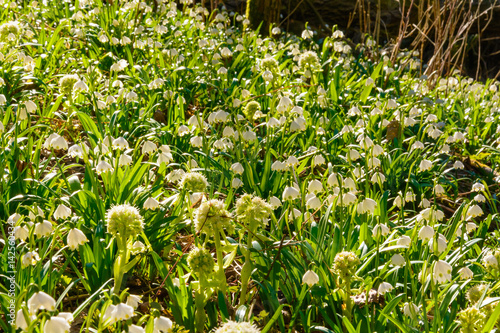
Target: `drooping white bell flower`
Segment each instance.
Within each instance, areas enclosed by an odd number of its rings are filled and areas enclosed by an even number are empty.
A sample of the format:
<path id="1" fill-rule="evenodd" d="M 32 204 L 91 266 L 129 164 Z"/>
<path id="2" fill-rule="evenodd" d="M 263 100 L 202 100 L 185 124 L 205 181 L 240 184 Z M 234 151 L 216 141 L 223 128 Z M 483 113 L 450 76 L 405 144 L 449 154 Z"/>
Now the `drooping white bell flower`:
<path id="1" fill-rule="evenodd" d="M 53 297 L 42 291 L 41 291 L 32 295 L 32 296 L 28 301 L 28 305 L 29 313 L 31 314 L 35 314 L 40 310 L 44 310 L 53 311 L 55 310 L 56 302 Z"/>
<path id="2" fill-rule="evenodd" d="M 441 260 L 437 260 L 434 267 L 433 277 L 435 282 L 440 283 L 444 283 L 448 281 L 451 281 L 452 276 L 451 275 L 452 269 L 451 265 L 447 263 L 448 262 Z"/>
<path id="3" fill-rule="evenodd" d="M 75 229 L 70 230 L 67 237 L 67 241 L 68 245 L 71 250 L 75 250 L 81 245 L 85 244 L 88 240 L 84 233 L 80 230 L 75 228 Z"/>
<path id="4" fill-rule="evenodd" d="M 309 270 L 303 275 L 302 282 L 303 284 L 307 284 L 310 288 L 311 287 L 319 282 L 319 277 L 314 271 L 310 270 Z"/>

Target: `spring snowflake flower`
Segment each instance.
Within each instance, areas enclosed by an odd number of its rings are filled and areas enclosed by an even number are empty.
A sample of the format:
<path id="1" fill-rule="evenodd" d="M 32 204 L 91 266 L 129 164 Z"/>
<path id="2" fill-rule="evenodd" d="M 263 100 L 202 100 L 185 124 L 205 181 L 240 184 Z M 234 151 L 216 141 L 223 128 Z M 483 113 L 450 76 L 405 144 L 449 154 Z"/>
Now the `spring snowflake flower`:
<path id="1" fill-rule="evenodd" d="M 311 287 L 319 282 L 319 277 L 314 271 L 310 270 L 309 270 L 303 275 L 302 282 L 303 284 L 307 284 L 310 288 Z"/>
<path id="2" fill-rule="evenodd" d="M 444 283 L 448 281 L 451 281 L 452 276 L 451 275 L 452 269 L 451 265 L 446 262 L 442 260 L 437 260 L 434 266 L 433 277 L 435 282 L 440 283 Z"/>
<path id="3" fill-rule="evenodd" d="M 29 236 L 29 230 L 24 226 L 17 226 L 15 227 L 14 228 L 14 236 L 16 240 L 18 240 L 25 241 Z"/>
<path id="4" fill-rule="evenodd" d="M 47 320 L 44 326 L 44 328 L 43 332 L 46 333 L 68 333 L 70 329 L 70 325 L 65 319 L 60 317 L 54 316 Z"/>
<path id="5" fill-rule="evenodd" d="M 33 251 L 29 252 L 28 252 L 22 257 L 21 266 L 24 268 L 31 265 L 32 266 L 36 265 L 37 262 L 40 261 L 40 258 L 37 252 Z"/>
<path id="6" fill-rule="evenodd" d="M 466 216 L 467 219 L 478 217 L 484 214 L 480 206 L 476 205 L 471 205 L 467 211 Z"/>
<path id="7" fill-rule="evenodd" d="M 222 229 L 226 229 L 230 233 L 234 233 L 234 226 L 231 220 L 232 219 L 231 215 L 224 207 L 224 202 L 214 199 L 202 203 L 196 212 L 195 221 L 195 227 L 197 231 L 201 231 L 208 235 L 212 235 L 222 230 Z"/>
<path id="8" fill-rule="evenodd" d="M 129 306 L 130 306 L 135 309 L 137 308 L 141 300 L 142 296 L 133 295 L 129 295 L 127 298 L 126 304 Z"/>
<path id="9" fill-rule="evenodd" d="M 378 289 L 378 293 L 382 295 L 384 295 L 388 292 L 392 291 L 394 289 L 392 285 L 390 283 L 386 282 L 382 282 L 379 286 Z"/>
<path id="10" fill-rule="evenodd" d="M 408 302 L 404 304 L 403 308 L 403 312 L 406 316 L 411 318 L 416 319 L 420 311 L 420 310 L 419 306 L 415 305 L 414 303 Z"/>
<path id="11" fill-rule="evenodd" d="M 42 291 L 36 293 L 29 299 L 27 303 L 30 315 L 31 314 L 35 314 L 40 310 L 44 310 L 53 311 L 55 310 L 56 302 L 53 297 Z"/>
<path id="12" fill-rule="evenodd" d="M 408 236 L 404 235 L 400 237 L 397 242 L 397 245 L 402 246 L 409 247 L 411 243 L 411 238 Z"/>
<path id="13" fill-rule="evenodd" d="M 52 225 L 49 221 L 45 220 L 44 221 L 36 224 L 35 227 L 35 235 L 40 236 L 47 236 L 51 234 L 52 232 Z"/>
<path id="14" fill-rule="evenodd" d="M 428 226 L 423 226 L 420 230 L 418 234 L 418 237 L 424 242 L 428 241 L 432 238 L 434 234 L 434 230 L 432 227 Z"/>
<path id="15" fill-rule="evenodd" d="M 499 262 L 498 258 L 500 257 L 500 251 L 496 251 L 494 252 L 490 252 L 486 254 L 482 261 L 485 268 L 490 270 L 493 269 L 498 269 L 499 267 Z"/>
<path id="16" fill-rule="evenodd" d="M 283 200 L 286 201 L 294 200 L 300 197 L 300 193 L 296 188 L 292 187 L 286 187 L 283 193 Z"/>
<path id="17" fill-rule="evenodd" d="M 422 172 L 430 170 L 432 167 L 432 162 L 428 160 L 425 159 L 420 162 L 419 167 L 420 171 Z"/>
<path id="18" fill-rule="evenodd" d="M 128 333 L 144 333 L 146 332 L 145 329 L 140 326 L 134 325 L 133 324 L 128 327 Z"/>
<path id="19" fill-rule="evenodd" d="M 404 257 L 401 255 L 397 253 L 391 257 L 391 264 L 395 266 L 402 267 L 404 266 L 406 262 Z"/>
<path id="20" fill-rule="evenodd" d="M 71 250 L 75 250 L 81 245 L 85 244 L 88 240 L 84 233 L 80 230 L 75 228 L 75 229 L 70 230 L 67 236 L 67 241 L 68 245 Z"/>
<path id="21" fill-rule="evenodd" d="M 386 224 L 378 224 L 373 228 L 373 232 L 372 233 L 375 238 L 382 236 L 386 237 L 385 236 L 389 235 L 390 231 Z"/>
<path id="22" fill-rule="evenodd" d="M 124 204 L 115 206 L 108 210 L 106 215 L 107 227 L 107 232 L 115 236 L 119 235 L 125 239 L 135 236 L 142 232 L 143 228 L 143 219 L 138 210 L 134 207 L 128 204 Z"/>
<path id="23" fill-rule="evenodd" d="M 479 183 L 475 183 L 474 185 L 473 183 L 472 190 L 474 192 L 484 192 L 485 190 L 485 186 L 483 184 Z"/>
<path id="24" fill-rule="evenodd" d="M 151 197 L 150 197 L 144 202 L 143 207 L 144 209 L 149 210 L 154 210 L 158 208 L 159 207 L 159 203 L 155 198 Z"/>
<path id="25" fill-rule="evenodd" d="M 461 279 L 472 279 L 474 274 L 473 274 L 472 270 L 471 270 L 467 267 L 462 267 L 458 272 L 460 275 Z"/>
<path id="26" fill-rule="evenodd" d="M 202 174 L 196 172 L 193 172 L 189 173 L 185 173 L 182 178 L 180 182 L 180 187 L 184 190 L 186 190 L 192 192 L 204 192 L 208 185 L 208 183 L 206 179 Z"/>
<path id="27" fill-rule="evenodd" d="M 172 332 L 173 323 L 172 322 L 169 318 L 162 316 L 159 317 L 154 319 L 154 324 L 153 333 L 168 333 Z"/>
<path id="28" fill-rule="evenodd" d="M 54 213 L 54 218 L 57 219 L 65 219 L 71 216 L 71 209 L 63 204 L 59 204 Z"/>

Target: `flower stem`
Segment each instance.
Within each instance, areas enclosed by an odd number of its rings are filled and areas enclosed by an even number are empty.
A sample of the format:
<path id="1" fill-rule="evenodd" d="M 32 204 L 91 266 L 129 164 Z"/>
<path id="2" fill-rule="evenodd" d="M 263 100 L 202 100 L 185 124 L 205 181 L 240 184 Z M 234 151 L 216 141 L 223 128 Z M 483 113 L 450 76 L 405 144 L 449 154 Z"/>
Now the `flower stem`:
<path id="1" fill-rule="evenodd" d="M 240 296 L 240 300 L 239 304 L 241 305 L 245 304 L 246 300 L 248 284 L 250 279 L 252 268 L 251 255 L 250 248 L 252 245 L 252 234 L 248 234 L 247 242 L 247 246 L 245 254 L 245 262 L 242 268 L 241 275 L 241 280 L 242 288 Z"/>

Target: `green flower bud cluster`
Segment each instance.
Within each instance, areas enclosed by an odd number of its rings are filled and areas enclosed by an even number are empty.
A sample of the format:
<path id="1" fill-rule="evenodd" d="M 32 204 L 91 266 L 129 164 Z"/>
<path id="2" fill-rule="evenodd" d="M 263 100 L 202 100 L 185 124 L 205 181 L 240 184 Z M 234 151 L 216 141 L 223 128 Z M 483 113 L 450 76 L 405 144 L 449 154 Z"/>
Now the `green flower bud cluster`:
<path id="1" fill-rule="evenodd" d="M 207 279 L 213 272 L 215 264 L 215 261 L 209 251 L 203 248 L 195 248 L 191 250 L 187 258 L 187 263 L 190 269 L 196 274 L 199 279 Z"/>
<path id="2" fill-rule="evenodd" d="M 472 305 L 478 302 L 484 293 L 487 287 L 485 284 L 479 284 L 470 288 L 466 293 L 466 297 Z"/>
<path id="3" fill-rule="evenodd" d="M 15 21 L 10 21 L 0 25 L 0 42 L 4 42 L 17 39 L 21 33 L 21 26 L 19 22 Z"/>
<path id="4" fill-rule="evenodd" d="M 483 299 L 482 304 L 487 304 L 480 307 L 478 303 L 483 296 L 488 287 L 484 284 L 479 284 L 470 288 L 466 293 L 466 297 L 472 306 L 464 310 L 457 315 L 462 328 L 460 332 L 481 332 L 484 324 L 485 324 L 487 319 L 491 317 L 497 306 L 500 306 L 500 301 L 490 301 L 492 300 L 488 295 Z M 500 318 L 498 318 L 495 327 L 500 330 Z"/>
<path id="5" fill-rule="evenodd" d="M 458 315 L 458 320 L 461 326 L 460 333 L 472 333 L 481 332 L 483 326 L 485 322 L 485 316 L 480 310 L 475 307 L 471 307 L 461 311 Z"/>
<path id="6" fill-rule="evenodd" d="M 196 231 L 200 231 L 208 235 L 213 235 L 223 229 L 225 229 L 230 233 L 234 233 L 234 226 L 231 220 L 231 215 L 224 207 L 224 202 L 217 200 L 210 200 L 201 204 L 199 208 L 197 209 L 195 219 L 195 225 Z"/>
<path id="7" fill-rule="evenodd" d="M 315 52 L 311 51 L 308 51 L 300 55 L 299 60 L 299 67 L 305 70 L 310 68 L 314 69 L 318 67 L 319 67 L 319 60 L 318 56 Z"/>
<path id="8" fill-rule="evenodd" d="M 188 191 L 193 192 L 204 192 L 208 185 L 208 183 L 206 179 L 202 174 L 196 172 L 193 172 L 189 173 L 185 173 L 180 182 L 181 188 Z"/>
<path id="9" fill-rule="evenodd" d="M 274 73 L 278 72 L 279 70 L 279 65 L 277 60 L 272 57 L 268 57 L 261 60 L 260 65 L 262 71 L 268 70 Z"/>
<path id="10" fill-rule="evenodd" d="M 239 322 L 229 321 L 225 323 L 214 332 L 216 333 L 260 333 L 260 330 L 249 322 Z"/>
<path id="11" fill-rule="evenodd" d="M 250 101 L 250 102 L 246 104 L 245 108 L 243 110 L 244 115 L 246 116 L 248 120 L 253 120 L 254 118 L 255 113 L 259 110 L 260 110 L 260 104 L 256 101 Z"/>
<path id="12" fill-rule="evenodd" d="M 74 74 L 70 74 L 62 77 L 59 81 L 59 90 L 61 94 L 69 95 L 73 92 L 73 88 L 75 84 L 75 83 L 79 81 L 79 79 L 78 75 Z"/>
<path id="13" fill-rule="evenodd" d="M 272 211 L 271 205 L 262 199 L 258 197 L 253 196 L 249 194 L 245 194 L 236 201 L 236 213 L 238 220 L 248 226 L 252 231 L 256 229 L 260 226 L 266 223 L 266 221 L 269 217 Z"/>
<path id="14" fill-rule="evenodd" d="M 115 206 L 108 210 L 106 219 L 107 221 L 107 231 L 114 236 L 119 235 L 127 239 L 136 236 L 143 231 L 143 219 L 138 210 L 134 207 L 128 204 L 124 204 Z"/>
<path id="15" fill-rule="evenodd" d="M 352 252 L 341 252 L 336 255 L 334 261 L 333 267 L 334 273 L 338 275 L 343 281 L 349 281 L 355 274 L 357 267 L 360 263 L 359 258 Z"/>

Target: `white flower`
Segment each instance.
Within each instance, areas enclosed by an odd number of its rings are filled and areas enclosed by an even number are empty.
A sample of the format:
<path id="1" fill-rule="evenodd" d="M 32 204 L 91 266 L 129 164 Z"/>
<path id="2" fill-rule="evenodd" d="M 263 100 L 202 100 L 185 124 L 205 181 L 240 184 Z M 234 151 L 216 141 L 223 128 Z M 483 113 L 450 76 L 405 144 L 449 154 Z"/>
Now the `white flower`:
<path id="1" fill-rule="evenodd" d="M 390 229 L 388 228 L 386 224 L 377 224 L 373 229 L 373 237 L 377 238 L 380 236 L 386 236 L 390 233 Z"/>
<path id="2" fill-rule="evenodd" d="M 139 326 L 135 325 L 130 325 L 128 329 L 128 333 L 145 333 L 145 329 Z"/>
<path id="3" fill-rule="evenodd" d="M 464 169 L 465 166 L 464 165 L 461 161 L 455 161 L 453 165 L 453 168 L 456 169 Z"/>
<path id="4" fill-rule="evenodd" d="M 476 205 L 472 205 L 467 211 L 466 216 L 468 218 L 474 218 L 483 215 L 483 212 L 480 206 Z"/>
<path id="5" fill-rule="evenodd" d="M 26 331 L 28 327 L 28 324 L 25 317 L 22 309 L 19 309 L 16 314 L 15 328 L 17 329 L 19 328 L 23 330 L 24 331 Z M 30 320 L 33 320 L 37 318 L 35 317 L 37 316 L 33 315 L 31 317 L 30 315 Z"/>
<path id="6" fill-rule="evenodd" d="M 144 209 L 149 210 L 155 210 L 159 207 L 159 203 L 155 198 L 151 197 L 150 197 L 144 202 L 143 207 Z"/>
<path id="7" fill-rule="evenodd" d="M 401 255 L 397 253 L 391 257 L 391 263 L 392 265 L 401 267 L 405 265 L 405 258 Z"/>
<path id="8" fill-rule="evenodd" d="M 308 200 L 307 199 L 306 205 L 308 209 L 312 209 L 315 210 L 320 208 L 322 204 L 320 200 L 313 194 L 312 195 Z"/>
<path id="9" fill-rule="evenodd" d="M 416 319 L 418 314 L 420 310 L 418 306 L 413 303 L 409 302 L 411 303 L 405 303 L 403 307 L 403 313 L 407 316 L 411 318 Z"/>
<path id="10" fill-rule="evenodd" d="M 121 168 L 123 166 L 127 166 L 130 165 L 132 163 L 132 159 L 129 155 L 125 154 L 121 154 L 119 158 L 118 164 Z"/>
<path id="11" fill-rule="evenodd" d="M 328 177 L 327 182 L 327 183 L 330 187 L 334 187 L 339 186 L 338 177 L 339 176 L 335 173 L 333 173 Z"/>
<path id="12" fill-rule="evenodd" d="M 243 174 L 244 170 L 244 168 L 242 164 L 237 162 L 232 165 L 231 166 L 231 170 L 235 173 L 240 175 Z"/>
<path id="13" fill-rule="evenodd" d="M 296 188 L 292 187 L 286 187 L 283 193 L 283 200 L 286 201 L 292 200 L 296 199 L 300 197 L 300 193 Z"/>
<path id="14" fill-rule="evenodd" d="M 452 269 L 451 265 L 446 262 L 442 260 L 439 260 L 435 263 L 433 275 L 434 280 L 438 283 L 444 283 L 448 281 L 451 281 L 452 276 L 451 275 Z"/>
<path id="15" fill-rule="evenodd" d="M 60 312 L 57 316 L 57 317 L 62 318 L 68 322 L 69 323 L 71 323 L 74 319 L 73 314 L 69 312 Z"/>
<path id="16" fill-rule="evenodd" d="M 461 279 L 471 279 L 473 276 L 473 272 L 467 267 L 462 267 L 458 272 L 460 275 Z"/>
<path id="17" fill-rule="evenodd" d="M 397 242 L 397 245 L 402 246 L 409 247 L 409 246 L 411 243 L 411 238 L 408 236 L 404 235 L 400 237 Z"/>
<path id="18" fill-rule="evenodd" d="M 37 293 L 36 293 L 29 299 L 27 304 L 28 304 L 29 313 L 31 314 L 35 314 L 40 310 L 44 310 L 53 311 L 55 310 L 56 302 L 51 296 L 42 291 Z"/>
<path id="19" fill-rule="evenodd" d="M 231 183 L 231 187 L 234 188 L 238 188 L 242 186 L 243 186 L 243 181 L 240 180 L 242 179 L 237 178 L 233 178 L 232 182 Z"/>
<path id="20" fill-rule="evenodd" d="M 447 241 L 443 234 L 439 234 L 437 240 L 437 253 L 440 254 L 446 250 L 447 246 Z M 434 252 L 434 238 L 431 238 L 428 243 L 431 252 Z"/>
<path id="21" fill-rule="evenodd" d="M 111 317 L 110 317 L 112 322 L 129 319 L 129 318 L 133 317 L 134 313 L 134 309 L 133 307 L 123 303 L 119 303 L 121 304 L 116 305 L 112 311 L 111 313 Z"/>
<path id="22" fill-rule="evenodd" d="M 30 265 L 34 266 L 40 259 L 38 253 L 34 251 L 30 252 L 27 252 L 22 258 L 22 267 L 26 267 Z"/>
<path id="23" fill-rule="evenodd" d="M 485 191 L 485 188 L 483 184 L 479 183 L 474 183 L 472 187 L 472 191 L 476 192 L 480 192 Z"/>
<path id="24" fill-rule="evenodd" d="M 432 227 L 428 226 L 423 226 L 420 230 L 418 234 L 419 238 L 423 241 L 425 242 L 431 240 L 434 234 L 434 230 Z"/>
<path id="25" fill-rule="evenodd" d="M 357 210 L 358 214 L 362 214 L 366 213 L 373 214 L 377 206 L 377 204 L 374 200 L 369 198 L 366 198 L 360 202 L 357 207 Z"/>
<path id="26" fill-rule="evenodd" d="M 195 147 L 199 148 L 203 146 L 203 138 L 199 136 L 195 136 L 190 139 L 190 144 L 194 147 Z"/>
<path id="27" fill-rule="evenodd" d="M 75 228 L 75 229 L 70 230 L 67 237 L 67 241 L 68 245 L 71 250 L 74 250 L 78 248 L 78 246 L 85 244 L 88 240 L 84 233 L 80 230 Z"/>
<path id="28" fill-rule="evenodd" d="M 163 333 L 167 333 L 171 332 L 173 324 L 172 321 L 168 318 L 161 316 L 159 317 L 154 319 L 154 324 L 153 333 L 158 333 L 162 332 Z"/>
<path id="29" fill-rule="evenodd" d="M 489 253 L 483 258 L 483 262 L 486 267 L 491 267 L 495 269 L 499 267 L 499 264 L 497 259 L 496 256 L 491 253 Z"/>
<path id="30" fill-rule="evenodd" d="M 130 306 L 135 309 L 138 307 L 139 303 L 141 300 L 142 296 L 133 295 L 129 295 L 127 298 L 126 304 Z"/>
<path id="31" fill-rule="evenodd" d="M 121 137 L 117 138 L 112 141 L 112 147 L 116 149 L 119 149 L 124 150 L 129 148 L 129 145 L 125 138 Z"/>
<path id="32" fill-rule="evenodd" d="M 145 244 L 140 241 L 137 240 L 132 244 L 131 249 L 132 254 L 143 252 L 146 248 Z"/>
<path id="33" fill-rule="evenodd" d="M 282 205 L 281 201 L 276 197 L 274 196 L 269 199 L 269 202 L 272 208 L 275 209 L 281 206 Z"/>
<path id="34" fill-rule="evenodd" d="M 48 221 L 44 220 L 44 221 L 35 225 L 35 235 L 40 236 L 47 236 L 51 234 L 52 232 L 52 224 Z"/>
<path id="35" fill-rule="evenodd" d="M 37 108 L 37 106 L 33 101 L 29 100 L 25 102 L 24 101 L 24 105 L 27 111 L 30 113 L 34 112 Z"/>
<path id="36" fill-rule="evenodd" d="M 54 213 L 54 218 L 57 219 L 65 219 L 71 216 L 71 209 L 63 204 L 59 204 Z"/>
<path id="37" fill-rule="evenodd" d="M 326 160 L 325 159 L 322 155 L 315 155 L 313 159 L 313 166 L 317 166 L 325 164 Z"/>
<path id="38" fill-rule="evenodd" d="M 29 231 L 26 227 L 22 226 L 18 226 L 14 227 L 14 235 L 15 239 L 23 241 L 30 236 L 29 235 Z"/>
<path id="39" fill-rule="evenodd" d="M 359 152 L 353 149 L 351 149 L 348 156 L 351 161 L 355 161 L 361 157 L 361 156 Z"/>
<path id="40" fill-rule="evenodd" d="M 96 173 L 100 175 L 100 174 L 108 172 L 113 171 L 113 167 L 110 164 L 103 160 L 102 160 L 97 164 L 96 169 Z"/>
<path id="41" fill-rule="evenodd" d="M 68 145 L 65 139 L 61 136 L 57 135 L 55 138 L 50 141 L 49 147 L 58 150 L 66 150 L 68 149 Z"/>
<path id="42" fill-rule="evenodd" d="M 420 171 L 426 171 L 431 169 L 432 167 L 432 162 L 428 160 L 425 159 L 420 162 L 419 167 Z"/>
<path id="43" fill-rule="evenodd" d="M 145 141 L 142 148 L 142 155 L 151 154 L 155 152 L 157 148 L 156 144 L 150 141 Z"/>
<path id="44" fill-rule="evenodd" d="M 303 275 L 302 282 L 303 284 L 307 284 L 310 288 L 311 287 L 319 282 L 319 277 L 316 273 L 311 270 L 309 270 Z"/>
<path id="45" fill-rule="evenodd" d="M 82 91 L 86 92 L 90 89 L 89 88 L 84 81 L 80 80 L 74 84 L 73 89 L 75 91 Z"/>
<path id="46" fill-rule="evenodd" d="M 318 193 L 323 191 L 323 187 L 321 182 L 320 181 L 315 179 L 315 180 L 310 181 L 308 185 L 308 192 L 313 193 Z"/>
<path id="47" fill-rule="evenodd" d="M 386 294 L 386 293 L 391 291 L 393 290 L 393 286 L 389 283 L 387 282 L 383 282 L 379 285 L 378 289 L 378 293 L 382 295 Z"/>
<path id="48" fill-rule="evenodd" d="M 68 333 L 70 328 L 70 324 L 63 318 L 55 316 L 56 317 L 52 317 L 45 323 L 44 328 L 44 333 Z"/>

